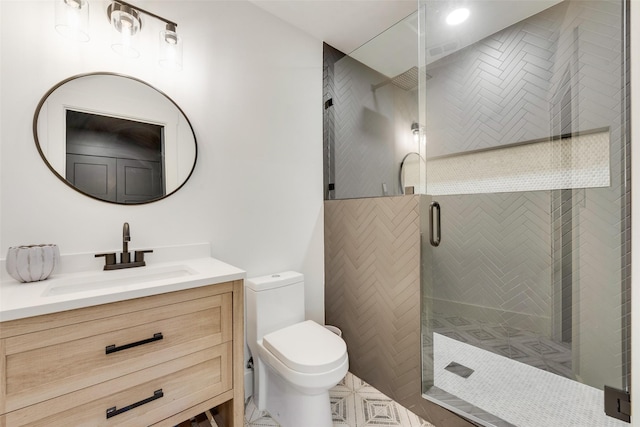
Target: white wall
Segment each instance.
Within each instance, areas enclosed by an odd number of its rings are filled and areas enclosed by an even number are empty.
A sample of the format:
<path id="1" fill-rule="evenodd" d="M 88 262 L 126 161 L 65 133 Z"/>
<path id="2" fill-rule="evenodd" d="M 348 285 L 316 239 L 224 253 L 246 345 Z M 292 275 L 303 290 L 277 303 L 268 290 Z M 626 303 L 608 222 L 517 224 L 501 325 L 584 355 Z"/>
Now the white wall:
<path id="1" fill-rule="evenodd" d="M 106 2 L 91 0 L 91 41 L 81 44 L 63 38 L 54 31 L 54 7 L 52 1 L 3 0 L 0 4 L 1 63 L 0 68 L 0 258 L 15 244 L 57 243 L 62 253 L 99 252 L 120 247 L 123 221 L 131 223 L 131 249 L 210 241 L 213 256 L 246 270 L 249 277 L 289 269 L 301 271 L 307 276 L 307 316 L 320 322 L 324 319 L 322 155 L 322 44 L 246 1 L 140 1 L 136 4 L 177 22 L 179 32 L 184 38 L 184 70 L 172 73 L 156 66 L 158 24 L 148 19 L 144 23 L 148 46 L 141 46 L 142 56 L 134 61 L 122 58 L 110 49 L 110 28 L 106 16 Z M 65 186 L 47 168 L 37 153 L 31 130 L 33 114 L 42 95 L 56 83 L 72 75 L 95 71 L 117 72 L 140 78 L 168 94 L 185 112 L 194 127 L 198 143 L 198 162 L 191 180 L 173 196 L 161 201 L 141 206 L 120 206 L 92 200 Z"/>

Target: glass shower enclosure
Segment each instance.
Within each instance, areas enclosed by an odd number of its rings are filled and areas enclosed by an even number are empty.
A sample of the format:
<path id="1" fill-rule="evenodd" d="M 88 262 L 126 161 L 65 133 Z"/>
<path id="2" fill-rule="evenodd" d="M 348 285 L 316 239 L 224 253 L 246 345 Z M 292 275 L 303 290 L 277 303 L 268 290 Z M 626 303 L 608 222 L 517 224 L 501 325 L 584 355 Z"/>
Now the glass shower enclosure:
<path id="1" fill-rule="evenodd" d="M 349 350 L 351 372 L 435 425 L 624 427 L 624 413 L 630 387 L 630 186 L 628 0 L 419 0 L 416 12 L 349 54 L 324 46 L 325 321 L 341 328 Z M 449 13 L 464 7 L 468 19 L 453 25 L 446 23 Z"/>
<path id="2" fill-rule="evenodd" d="M 419 152 L 426 174 L 422 215 L 422 396 L 483 426 L 624 426 L 626 422 L 605 415 L 605 393 L 619 391 L 624 398 L 630 387 L 630 165 L 627 21 L 627 1 L 454 1 L 421 0 L 419 6 Z M 469 19 L 455 25 L 446 24 L 448 15 L 458 8 L 466 8 Z"/>

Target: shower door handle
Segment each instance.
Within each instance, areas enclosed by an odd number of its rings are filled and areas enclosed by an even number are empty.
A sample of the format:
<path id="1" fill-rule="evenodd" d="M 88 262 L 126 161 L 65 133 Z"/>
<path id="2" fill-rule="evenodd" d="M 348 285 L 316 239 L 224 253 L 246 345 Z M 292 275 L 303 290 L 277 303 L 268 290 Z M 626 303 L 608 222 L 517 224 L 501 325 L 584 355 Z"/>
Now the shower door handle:
<path id="1" fill-rule="evenodd" d="M 438 202 L 431 202 L 429 206 L 429 236 L 430 244 L 435 247 L 439 246 L 441 239 L 441 215 L 440 206 Z"/>

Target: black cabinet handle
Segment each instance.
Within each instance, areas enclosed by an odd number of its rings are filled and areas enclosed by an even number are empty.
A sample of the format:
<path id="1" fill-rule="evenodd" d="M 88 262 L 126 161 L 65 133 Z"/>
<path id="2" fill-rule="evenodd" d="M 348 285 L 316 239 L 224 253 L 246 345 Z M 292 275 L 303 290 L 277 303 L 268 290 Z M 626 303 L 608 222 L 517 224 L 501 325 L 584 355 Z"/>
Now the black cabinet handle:
<path id="1" fill-rule="evenodd" d="M 158 399 L 164 396 L 162 389 L 154 391 L 153 396 L 147 398 L 135 403 L 126 406 L 119 409 L 115 407 L 108 408 L 106 411 L 106 418 L 108 419 L 115 416 L 140 406 Z"/>
<path id="2" fill-rule="evenodd" d="M 105 354 L 109 354 L 141 345 L 161 340 L 163 339 L 163 335 L 160 331 L 160 333 L 155 333 L 152 338 L 150 338 L 116 347 L 116 344 L 110 345 L 105 347 Z"/>
<path id="3" fill-rule="evenodd" d="M 441 225 L 440 210 L 440 206 L 438 202 L 432 202 L 429 207 L 429 234 L 430 244 L 435 247 L 439 246 L 441 239 Z"/>

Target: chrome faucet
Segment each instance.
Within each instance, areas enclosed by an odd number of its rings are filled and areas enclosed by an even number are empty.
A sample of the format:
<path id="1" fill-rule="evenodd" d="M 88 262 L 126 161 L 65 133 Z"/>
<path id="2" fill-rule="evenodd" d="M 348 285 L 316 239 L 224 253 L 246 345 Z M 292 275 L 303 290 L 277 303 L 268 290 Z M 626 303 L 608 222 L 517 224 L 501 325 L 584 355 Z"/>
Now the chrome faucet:
<path id="1" fill-rule="evenodd" d="M 96 254 L 95 257 L 105 257 L 105 261 L 104 270 L 112 270 L 145 266 L 146 264 L 144 260 L 144 254 L 153 252 L 153 250 L 136 250 L 134 258 L 132 261 L 128 248 L 128 244 L 131 240 L 130 233 L 130 226 L 126 221 L 123 225 L 122 238 L 122 252 L 120 256 L 120 263 L 116 263 L 116 253 L 106 253 Z"/>
<path id="2" fill-rule="evenodd" d="M 123 249 L 121 255 L 121 263 L 125 264 L 130 262 L 130 256 L 128 250 L 128 242 L 131 240 L 130 235 L 130 227 L 127 221 L 123 225 Z"/>

